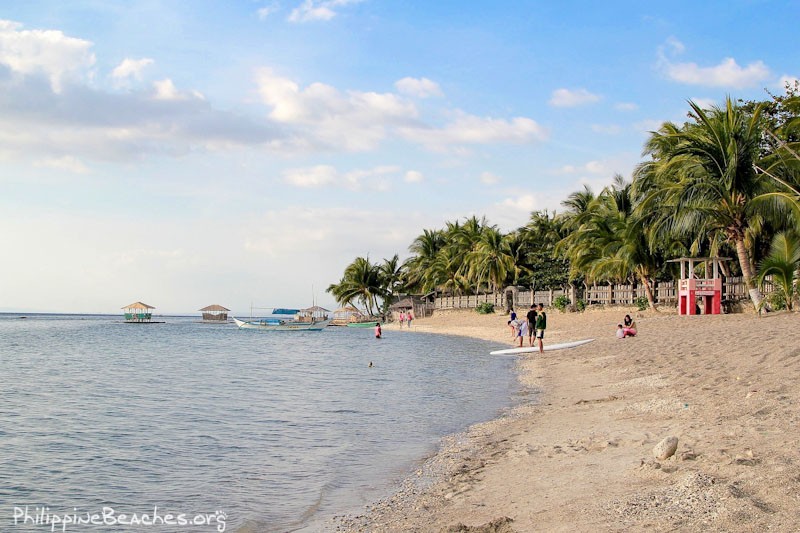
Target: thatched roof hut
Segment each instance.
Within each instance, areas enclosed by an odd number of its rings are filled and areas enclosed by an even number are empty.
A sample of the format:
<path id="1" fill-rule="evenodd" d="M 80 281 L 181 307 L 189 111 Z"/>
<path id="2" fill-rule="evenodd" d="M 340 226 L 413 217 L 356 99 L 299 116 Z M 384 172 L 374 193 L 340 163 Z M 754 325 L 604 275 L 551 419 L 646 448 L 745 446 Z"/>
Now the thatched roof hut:
<path id="1" fill-rule="evenodd" d="M 152 319 L 152 315 L 149 311 L 156 308 L 140 301 L 138 301 L 121 308 L 125 311 L 125 322 L 150 322 Z"/>
<path id="2" fill-rule="evenodd" d="M 220 305 L 216 304 L 212 304 L 199 310 L 203 312 L 203 321 L 218 322 L 224 322 L 228 320 L 228 316 L 227 314 L 230 310 Z"/>

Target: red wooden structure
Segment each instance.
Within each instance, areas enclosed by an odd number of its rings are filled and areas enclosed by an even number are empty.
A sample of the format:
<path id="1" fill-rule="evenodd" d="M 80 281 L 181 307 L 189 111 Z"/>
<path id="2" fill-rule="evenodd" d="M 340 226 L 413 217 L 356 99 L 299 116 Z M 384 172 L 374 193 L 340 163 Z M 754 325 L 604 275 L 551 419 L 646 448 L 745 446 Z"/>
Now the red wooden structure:
<path id="1" fill-rule="evenodd" d="M 720 276 L 720 262 L 729 260 L 729 258 L 711 257 L 698 257 L 694 258 L 679 258 L 668 262 L 679 262 L 681 266 L 681 273 L 678 288 L 678 307 L 679 315 L 714 314 L 721 314 L 722 280 Z M 695 274 L 695 267 L 699 267 L 702 263 L 705 277 L 701 278 Z M 699 312 L 698 298 L 702 303 L 702 313 Z"/>

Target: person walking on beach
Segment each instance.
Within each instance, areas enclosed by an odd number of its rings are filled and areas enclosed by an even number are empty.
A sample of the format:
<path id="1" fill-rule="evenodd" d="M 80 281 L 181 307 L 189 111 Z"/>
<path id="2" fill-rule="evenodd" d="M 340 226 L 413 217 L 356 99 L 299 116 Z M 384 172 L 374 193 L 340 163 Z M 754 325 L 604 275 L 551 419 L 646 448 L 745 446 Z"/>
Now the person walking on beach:
<path id="1" fill-rule="evenodd" d="M 375 338 L 378 339 L 382 338 L 382 330 L 380 324 L 381 323 L 376 323 L 375 330 Z"/>
<path id="2" fill-rule="evenodd" d="M 411 310 L 409 310 L 406 316 L 407 321 L 407 325 L 408 329 L 410 329 L 413 318 L 414 318 Z"/>
<path id="3" fill-rule="evenodd" d="M 538 304 L 536 323 L 536 338 L 538 342 L 539 350 L 540 354 L 543 353 L 543 341 L 545 330 L 547 326 L 547 319 L 546 314 L 544 311 L 543 304 Z"/>
<path id="4" fill-rule="evenodd" d="M 528 324 L 528 334 L 529 346 L 533 347 L 533 342 L 535 337 L 536 323 L 537 313 L 535 304 L 532 304 L 526 316 Z"/>
<path id="5" fill-rule="evenodd" d="M 399 318 L 400 326 L 400 328 L 401 330 L 406 320 L 406 315 L 404 311 L 401 311 Z"/>

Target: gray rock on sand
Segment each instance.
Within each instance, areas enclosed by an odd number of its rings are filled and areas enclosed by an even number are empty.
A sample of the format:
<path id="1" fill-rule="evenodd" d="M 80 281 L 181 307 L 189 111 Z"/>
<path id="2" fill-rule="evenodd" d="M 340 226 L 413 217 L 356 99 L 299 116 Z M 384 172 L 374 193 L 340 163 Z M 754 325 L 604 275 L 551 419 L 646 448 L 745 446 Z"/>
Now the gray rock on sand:
<path id="1" fill-rule="evenodd" d="M 665 460 L 674 455 L 677 449 L 678 443 L 677 437 L 671 436 L 664 439 L 653 448 L 653 454 L 657 460 Z"/>

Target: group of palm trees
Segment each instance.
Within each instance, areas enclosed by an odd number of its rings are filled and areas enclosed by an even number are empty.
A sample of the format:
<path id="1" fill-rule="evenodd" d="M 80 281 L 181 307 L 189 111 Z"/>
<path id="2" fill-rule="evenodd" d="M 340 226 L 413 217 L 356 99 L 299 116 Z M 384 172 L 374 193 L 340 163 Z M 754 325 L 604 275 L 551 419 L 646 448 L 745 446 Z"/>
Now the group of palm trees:
<path id="1" fill-rule="evenodd" d="M 374 265 L 367 257 L 360 257 L 347 267 L 340 282 L 327 288 L 340 303 L 360 303 L 370 312 L 388 306 L 398 294 L 437 292 L 456 295 L 495 292 L 509 283 L 539 289 L 563 287 L 571 283 L 630 282 L 642 285 L 650 306 L 655 307 L 653 280 L 674 277 L 666 261 L 675 257 L 732 254 L 737 258 L 729 274 L 742 274 L 754 307 L 760 310 L 765 304 L 760 285 L 768 274 L 791 310 L 800 280 L 800 99 L 797 83 L 783 95 L 764 102 L 736 102 L 729 97 L 722 106 L 705 109 L 691 101 L 687 121 L 679 125 L 668 121 L 650 135 L 644 150 L 645 160 L 635 168 L 630 182 L 617 174 L 612 184 L 597 195 L 587 187 L 567 197 L 559 214 L 542 211 L 533 212 L 527 225 L 505 234 L 482 218 L 470 217 L 461 222 L 447 222 L 443 229 L 425 230 L 409 245 L 410 258 L 401 264 L 397 256 Z"/>

